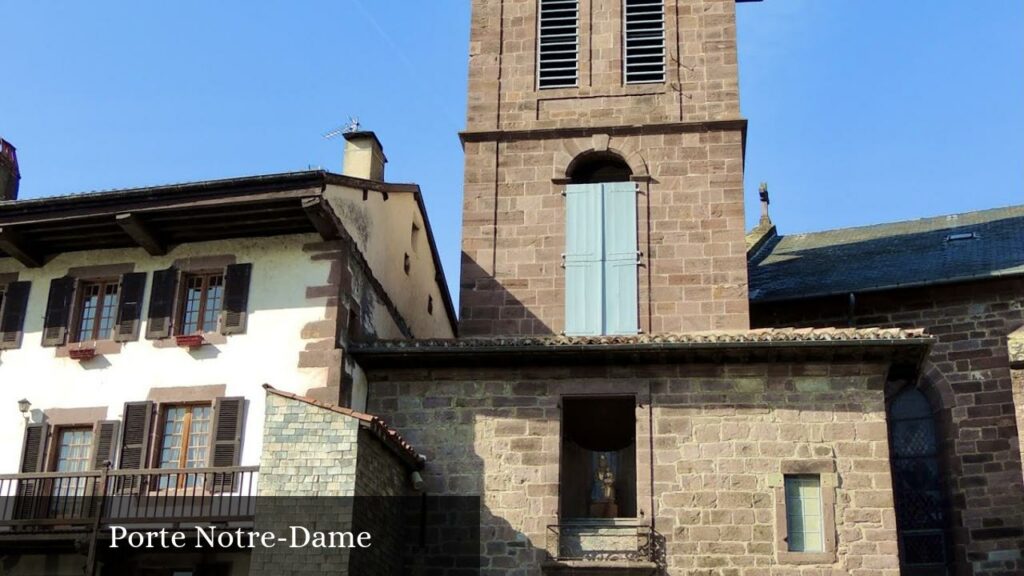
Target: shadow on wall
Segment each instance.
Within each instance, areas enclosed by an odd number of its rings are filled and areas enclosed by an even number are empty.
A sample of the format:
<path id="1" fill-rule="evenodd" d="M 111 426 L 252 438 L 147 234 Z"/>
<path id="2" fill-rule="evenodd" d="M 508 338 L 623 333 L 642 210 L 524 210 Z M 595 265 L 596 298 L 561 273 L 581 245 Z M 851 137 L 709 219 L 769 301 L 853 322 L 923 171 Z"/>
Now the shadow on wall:
<path id="1" fill-rule="evenodd" d="M 541 511 L 530 508 L 525 490 L 556 490 L 557 480 L 546 476 L 557 473 L 547 461 L 549 457 L 539 446 L 540 438 L 532 438 L 537 450 L 523 451 L 519 443 L 532 440 L 523 438 L 529 425 L 557 426 L 557 415 L 549 414 L 550 409 L 539 407 L 537 397 L 513 397 L 508 382 L 483 381 L 437 382 L 438 389 L 430 390 L 431 384 L 425 381 L 395 382 L 376 382 L 372 397 L 371 412 L 383 417 L 405 437 L 427 460 L 423 475 L 425 492 L 429 495 L 471 495 L 481 497 L 480 522 L 481 574 L 502 574 L 510 576 L 540 575 L 539 567 L 550 558 L 542 542 L 536 542 L 517 526 L 532 522 L 527 531 L 541 535 L 550 523 L 543 520 Z M 517 410 L 531 418 L 498 421 L 493 417 L 518 404 Z M 483 489 L 496 481 L 509 486 L 507 491 Z M 485 465 L 485 458 L 491 460 L 490 471 Z M 496 460 L 504 463 L 495 468 Z"/>
<path id="2" fill-rule="evenodd" d="M 544 296 L 541 290 L 532 289 L 531 301 L 522 301 L 511 293 L 510 289 L 529 289 L 531 280 L 512 278 L 499 281 L 463 251 L 461 281 L 459 334 L 463 336 L 510 335 L 553 335 L 552 329 L 530 311 L 530 307 L 556 304 L 552 302 L 543 302 Z M 555 282 L 554 276 L 548 274 L 550 282 Z"/>
<path id="3" fill-rule="evenodd" d="M 587 368 L 559 368 L 560 382 L 534 380 L 515 371 L 497 367 L 454 372 L 447 378 L 433 379 L 415 371 L 397 370 L 373 382 L 368 411 L 382 417 L 428 460 L 423 473 L 425 491 L 431 495 L 472 495 L 481 497 L 481 573 L 523 576 L 578 573 L 568 564 L 554 565 L 554 555 L 565 555 L 565 559 L 593 551 L 594 538 L 611 547 L 600 548 L 621 558 L 634 550 L 641 555 L 634 530 L 629 544 L 620 548 L 622 534 L 604 531 L 597 533 L 579 524 L 564 523 L 559 520 L 562 408 L 561 384 L 589 376 Z M 650 554 L 665 564 L 666 542 L 659 534 L 652 534 Z M 591 543 L 580 549 L 582 539 Z M 650 507 L 645 503 L 646 515 L 650 517 Z"/>

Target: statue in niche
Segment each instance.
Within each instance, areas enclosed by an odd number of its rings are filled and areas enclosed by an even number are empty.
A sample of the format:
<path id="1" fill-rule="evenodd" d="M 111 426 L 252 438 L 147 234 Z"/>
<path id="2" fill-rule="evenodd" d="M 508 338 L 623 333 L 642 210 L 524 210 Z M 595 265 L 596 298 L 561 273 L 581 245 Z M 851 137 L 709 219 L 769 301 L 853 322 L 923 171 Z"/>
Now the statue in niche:
<path id="1" fill-rule="evenodd" d="M 591 493 L 592 497 L 590 508 L 590 517 L 599 518 L 615 518 L 618 514 L 618 507 L 615 501 L 615 487 L 616 477 L 613 465 L 606 453 L 599 453 L 597 459 L 594 475 L 594 480 Z"/>
<path id="2" fill-rule="evenodd" d="M 601 495 L 597 501 L 602 502 L 615 502 L 615 475 L 609 464 L 606 454 L 600 454 L 598 460 L 598 464 L 595 476 L 595 493 Z"/>

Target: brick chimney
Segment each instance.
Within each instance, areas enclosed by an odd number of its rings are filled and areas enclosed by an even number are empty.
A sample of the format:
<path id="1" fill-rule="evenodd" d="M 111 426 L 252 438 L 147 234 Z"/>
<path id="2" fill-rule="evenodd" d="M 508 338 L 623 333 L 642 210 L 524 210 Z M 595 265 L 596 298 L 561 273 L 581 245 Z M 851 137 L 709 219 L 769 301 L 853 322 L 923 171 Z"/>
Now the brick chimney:
<path id="1" fill-rule="evenodd" d="M 346 141 L 343 166 L 343 175 L 378 181 L 384 181 L 384 170 L 387 160 L 380 142 L 373 131 L 358 131 L 345 133 L 344 137 Z"/>
<path id="2" fill-rule="evenodd" d="M 20 178 L 20 174 L 17 160 L 15 147 L 5 140 L 0 139 L 0 200 L 17 200 Z"/>

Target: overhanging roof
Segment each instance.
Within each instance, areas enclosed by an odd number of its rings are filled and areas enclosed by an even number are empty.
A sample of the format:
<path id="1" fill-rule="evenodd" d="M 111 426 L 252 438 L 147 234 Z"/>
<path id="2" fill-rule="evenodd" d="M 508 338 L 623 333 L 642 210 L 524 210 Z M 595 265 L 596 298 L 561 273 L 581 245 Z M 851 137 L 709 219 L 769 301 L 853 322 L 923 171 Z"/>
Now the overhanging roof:
<path id="1" fill-rule="evenodd" d="M 255 237 L 318 232 L 326 239 L 337 238 L 323 194 L 328 184 L 358 189 L 413 194 L 422 214 L 440 291 L 452 327 L 458 323 L 420 189 L 415 184 L 394 184 L 356 178 L 320 170 L 305 171 L 76 194 L 0 202 L 0 258 L 12 257 L 29 267 L 40 267 L 52 256 L 60 253 L 117 248 L 143 247 L 152 255 L 164 254 L 173 245 L 232 238 Z"/>
<path id="2" fill-rule="evenodd" d="M 303 207 L 303 200 L 321 197 L 327 181 L 327 172 L 307 171 L 149 187 L 0 202 L 0 256 L 14 257 L 29 267 L 39 266 L 51 255 L 67 252 L 113 248 L 143 247 L 153 254 L 163 254 L 170 245 L 230 238 L 318 232 Z M 400 186 L 404 190 L 415 187 L 393 185 L 350 179 L 355 186 Z"/>

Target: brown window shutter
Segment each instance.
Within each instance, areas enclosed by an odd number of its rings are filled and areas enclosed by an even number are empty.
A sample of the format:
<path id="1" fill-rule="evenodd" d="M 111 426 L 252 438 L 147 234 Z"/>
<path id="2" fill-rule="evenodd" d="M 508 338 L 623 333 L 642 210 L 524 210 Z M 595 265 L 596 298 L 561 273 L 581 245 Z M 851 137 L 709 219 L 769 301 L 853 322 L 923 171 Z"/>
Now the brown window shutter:
<path id="1" fill-rule="evenodd" d="M 24 474 L 40 473 L 45 471 L 45 459 L 46 445 L 49 433 L 49 426 L 44 423 L 27 425 L 25 431 L 19 471 Z M 47 480 L 37 478 L 18 481 L 14 513 L 16 519 L 27 519 L 36 517 L 36 511 L 45 513 L 46 494 L 48 493 Z"/>
<path id="2" fill-rule="evenodd" d="M 117 439 L 120 426 L 120 422 L 116 420 L 103 420 L 98 422 L 94 425 L 92 455 L 92 469 L 101 469 L 105 467 L 108 462 L 112 465 L 115 460 Z"/>
<path id="3" fill-rule="evenodd" d="M 10 283 L 7 287 L 3 300 L 3 308 L 0 317 L 0 349 L 12 349 L 20 346 L 31 283 L 26 281 Z"/>
<path id="4" fill-rule="evenodd" d="M 75 279 L 71 277 L 64 277 L 51 280 L 48 299 L 44 317 L 43 337 L 42 346 L 60 346 L 65 344 L 72 297 L 74 291 Z"/>
<path id="5" fill-rule="evenodd" d="M 172 322 L 178 274 L 177 268 L 172 267 L 165 270 L 155 271 L 153 275 L 153 283 L 147 317 L 146 339 L 154 339 L 165 338 L 171 335 Z"/>
<path id="6" fill-rule="evenodd" d="M 146 280 L 146 273 L 127 273 L 122 276 L 120 289 L 116 328 L 113 340 L 120 342 L 137 340 L 141 315 L 141 310 Z"/>
<path id="7" fill-rule="evenodd" d="M 25 430 L 20 469 L 20 473 L 32 473 L 43 472 L 45 467 L 44 462 L 44 458 L 49 426 L 44 423 L 39 424 L 29 424 Z"/>
<path id="8" fill-rule="evenodd" d="M 245 399 L 241 397 L 222 397 L 216 399 L 214 404 L 213 439 L 209 465 L 213 467 L 230 467 L 239 465 L 241 454 L 241 445 L 244 422 L 244 415 Z M 219 492 L 232 491 L 237 484 L 236 474 L 214 474 L 214 490 Z"/>
<path id="9" fill-rule="evenodd" d="M 142 402 L 129 402 L 125 404 L 123 420 L 123 432 L 121 437 L 120 458 L 119 469 L 144 469 L 146 465 L 152 422 L 154 403 L 150 401 Z"/>
<path id="10" fill-rule="evenodd" d="M 252 266 L 251 263 L 229 265 L 226 267 L 224 297 L 224 305 L 222 315 L 221 330 L 223 334 L 231 334 L 244 333 L 246 324 L 248 300 Z"/>

